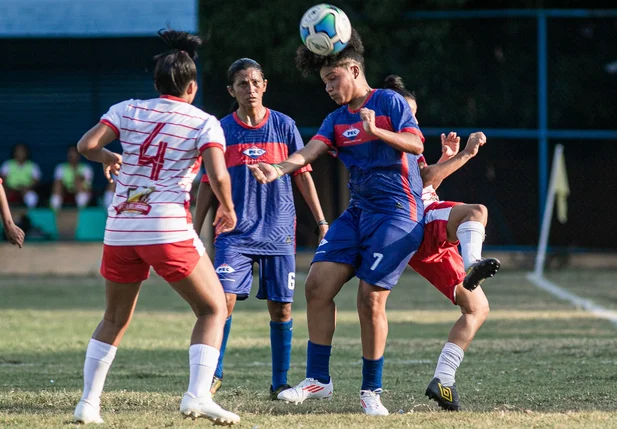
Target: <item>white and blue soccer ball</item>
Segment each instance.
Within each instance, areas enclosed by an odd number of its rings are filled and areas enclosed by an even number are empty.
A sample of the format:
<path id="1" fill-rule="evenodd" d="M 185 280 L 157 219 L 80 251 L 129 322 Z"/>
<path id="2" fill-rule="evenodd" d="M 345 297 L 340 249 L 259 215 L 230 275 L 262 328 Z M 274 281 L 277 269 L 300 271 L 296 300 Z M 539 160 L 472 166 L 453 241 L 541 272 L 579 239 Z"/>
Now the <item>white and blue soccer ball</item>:
<path id="1" fill-rule="evenodd" d="M 302 41 L 310 51 L 318 55 L 325 56 L 336 54 L 345 48 L 351 37 L 352 29 L 350 21 L 346 14 L 338 7 L 328 4 L 319 4 L 306 11 L 300 22 L 300 33 Z"/>

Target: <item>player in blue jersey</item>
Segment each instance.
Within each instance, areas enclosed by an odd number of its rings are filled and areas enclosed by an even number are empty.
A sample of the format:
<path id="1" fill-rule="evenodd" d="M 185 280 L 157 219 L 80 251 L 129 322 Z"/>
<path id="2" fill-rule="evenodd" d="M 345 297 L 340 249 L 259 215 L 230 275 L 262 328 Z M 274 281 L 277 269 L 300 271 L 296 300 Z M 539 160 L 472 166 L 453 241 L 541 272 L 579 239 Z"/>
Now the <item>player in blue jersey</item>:
<path id="1" fill-rule="evenodd" d="M 222 384 L 224 355 L 232 321 L 232 312 L 237 300 L 245 300 L 249 295 L 253 279 L 252 270 L 255 263 L 259 265 L 259 288 L 257 298 L 267 300 L 271 319 L 270 328 L 272 363 L 272 382 L 269 393 L 274 400 L 281 391 L 291 387 L 286 383 L 290 360 L 293 321 L 291 311 L 295 285 L 295 227 L 296 221 L 291 178 L 286 176 L 266 186 L 260 186 L 245 166 L 259 162 L 278 163 L 304 147 L 303 142 L 295 123 L 290 117 L 263 106 L 263 98 L 267 85 L 261 66 L 253 59 L 243 58 L 233 62 L 228 71 L 228 91 L 236 101 L 236 111 L 220 120 L 227 142 L 225 157 L 232 181 L 232 194 L 238 222 L 233 231 L 219 235 L 215 241 L 215 268 L 226 294 L 228 313 L 219 360 L 211 390 L 213 395 Z M 320 242 L 328 229 L 310 172 L 310 164 L 293 173 L 293 180 L 307 203 L 317 223 Z M 198 234 L 215 197 L 205 173 L 199 190 L 194 225 Z"/>
<path id="2" fill-rule="evenodd" d="M 423 138 L 405 98 L 390 90 L 372 89 L 367 82 L 364 69 L 363 45 L 355 29 L 348 46 L 337 55 L 325 57 L 315 55 L 302 45 L 297 51 L 296 64 L 305 75 L 318 71 L 328 94 L 340 107 L 324 120 L 318 132 L 305 147 L 280 164 L 261 163 L 249 168 L 261 183 L 271 182 L 304 166 L 326 153 L 339 157 L 350 172 L 349 188 L 351 195 L 349 207 L 333 224 L 318 248 L 306 281 L 307 314 L 309 335 L 306 377 L 300 384 L 279 394 L 279 399 L 299 403 L 307 399 L 323 399 L 332 397 L 333 385 L 328 369 L 336 318 L 334 298 L 345 283 L 355 275 L 360 279 L 357 302 L 361 331 L 363 361 L 360 400 L 364 412 L 369 415 L 387 415 L 388 411 L 381 402 L 383 359 L 388 329 L 385 307 L 387 298 L 413 254 L 419 247 L 423 237 L 422 182 L 415 155 L 423 152 Z"/>

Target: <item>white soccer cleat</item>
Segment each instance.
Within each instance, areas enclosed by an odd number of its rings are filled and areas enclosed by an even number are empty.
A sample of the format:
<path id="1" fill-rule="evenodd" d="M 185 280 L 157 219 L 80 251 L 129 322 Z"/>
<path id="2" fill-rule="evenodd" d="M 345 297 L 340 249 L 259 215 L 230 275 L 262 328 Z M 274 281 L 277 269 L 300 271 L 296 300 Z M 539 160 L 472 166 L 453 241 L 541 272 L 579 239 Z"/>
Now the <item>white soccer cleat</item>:
<path id="1" fill-rule="evenodd" d="M 329 383 L 325 384 L 311 378 L 307 378 L 296 386 L 292 388 L 283 391 L 278 394 L 278 399 L 296 404 L 299 404 L 303 402 L 307 399 L 331 399 L 333 394 L 333 385 L 331 377 Z"/>
<path id="2" fill-rule="evenodd" d="M 361 405 L 365 414 L 372 416 L 385 416 L 390 415 L 388 411 L 381 402 L 380 395 L 380 391 L 361 390 L 360 395 Z"/>
<path id="3" fill-rule="evenodd" d="M 181 400 L 180 411 L 186 418 L 205 418 L 216 424 L 223 425 L 232 425 L 240 422 L 240 417 L 237 415 L 222 408 L 212 400 L 212 396 L 209 394 L 206 396 L 200 397 L 196 397 L 187 391 Z"/>
<path id="4" fill-rule="evenodd" d="M 91 424 L 103 424 L 104 422 L 100 416 L 100 408 L 94 406 L 88 402 L 80 400 L 75 409 L 74 416 L 74 423 Z"/>

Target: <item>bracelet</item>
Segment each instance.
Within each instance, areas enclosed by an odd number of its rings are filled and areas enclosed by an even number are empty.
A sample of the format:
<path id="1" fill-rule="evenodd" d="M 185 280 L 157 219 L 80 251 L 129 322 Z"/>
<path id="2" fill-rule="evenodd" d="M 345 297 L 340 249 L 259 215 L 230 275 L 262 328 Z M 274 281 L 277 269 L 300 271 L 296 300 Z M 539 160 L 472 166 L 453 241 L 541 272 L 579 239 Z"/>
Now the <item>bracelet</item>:
<path id="1" fill-rule="evenodd" d="M 271 164 L 277 171 L 278 179 L 280 179 L 284 174 L 282 170 L 282 166 L 279 164 Z"/>
<path id="2" fill-rule="evenodd" d="M 329 224 L 326 219 L 323 219 L 318 222 L 316 227 L 314 231 L 315 235 L 319 235 L 319 227 L 325 225 L 329 225 Z"/>

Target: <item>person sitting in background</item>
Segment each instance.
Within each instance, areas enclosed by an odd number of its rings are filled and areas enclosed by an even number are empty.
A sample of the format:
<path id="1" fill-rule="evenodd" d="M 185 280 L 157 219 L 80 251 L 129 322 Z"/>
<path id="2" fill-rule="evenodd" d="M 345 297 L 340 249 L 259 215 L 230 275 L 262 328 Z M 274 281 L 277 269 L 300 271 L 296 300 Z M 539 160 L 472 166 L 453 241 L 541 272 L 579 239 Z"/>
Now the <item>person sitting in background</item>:
<path id="1" fill-rule="evenodd" d="M 89 165 L 80 161 L 80 156 L 75 145 L 70 145 L 67 150 L 67 162 L 57 165 L 54 174 L 54 180 L 50 202 L 51 208 L 55 210 L 60 209 L 65 199 L 74 202 L 80 208 L 86 207 L 90 201 L 91 195 L 91 187 L 93 175 L 93 170 Z"/>
<path id="2" fill-rule="evenodd" d="M 19 142 L 13 147 L 12 154 L 12 158 L 4 162 L 0 167 L 0 175 L 4 181 L 8 201 L 19 204 L 21 203 L 30 208 L 36 207 L 38 203 L 39 197 L 35 190 L 41 178 L 41 172 L 39 166 L 30 160 L 30 153 L 27 143 Z"/>

